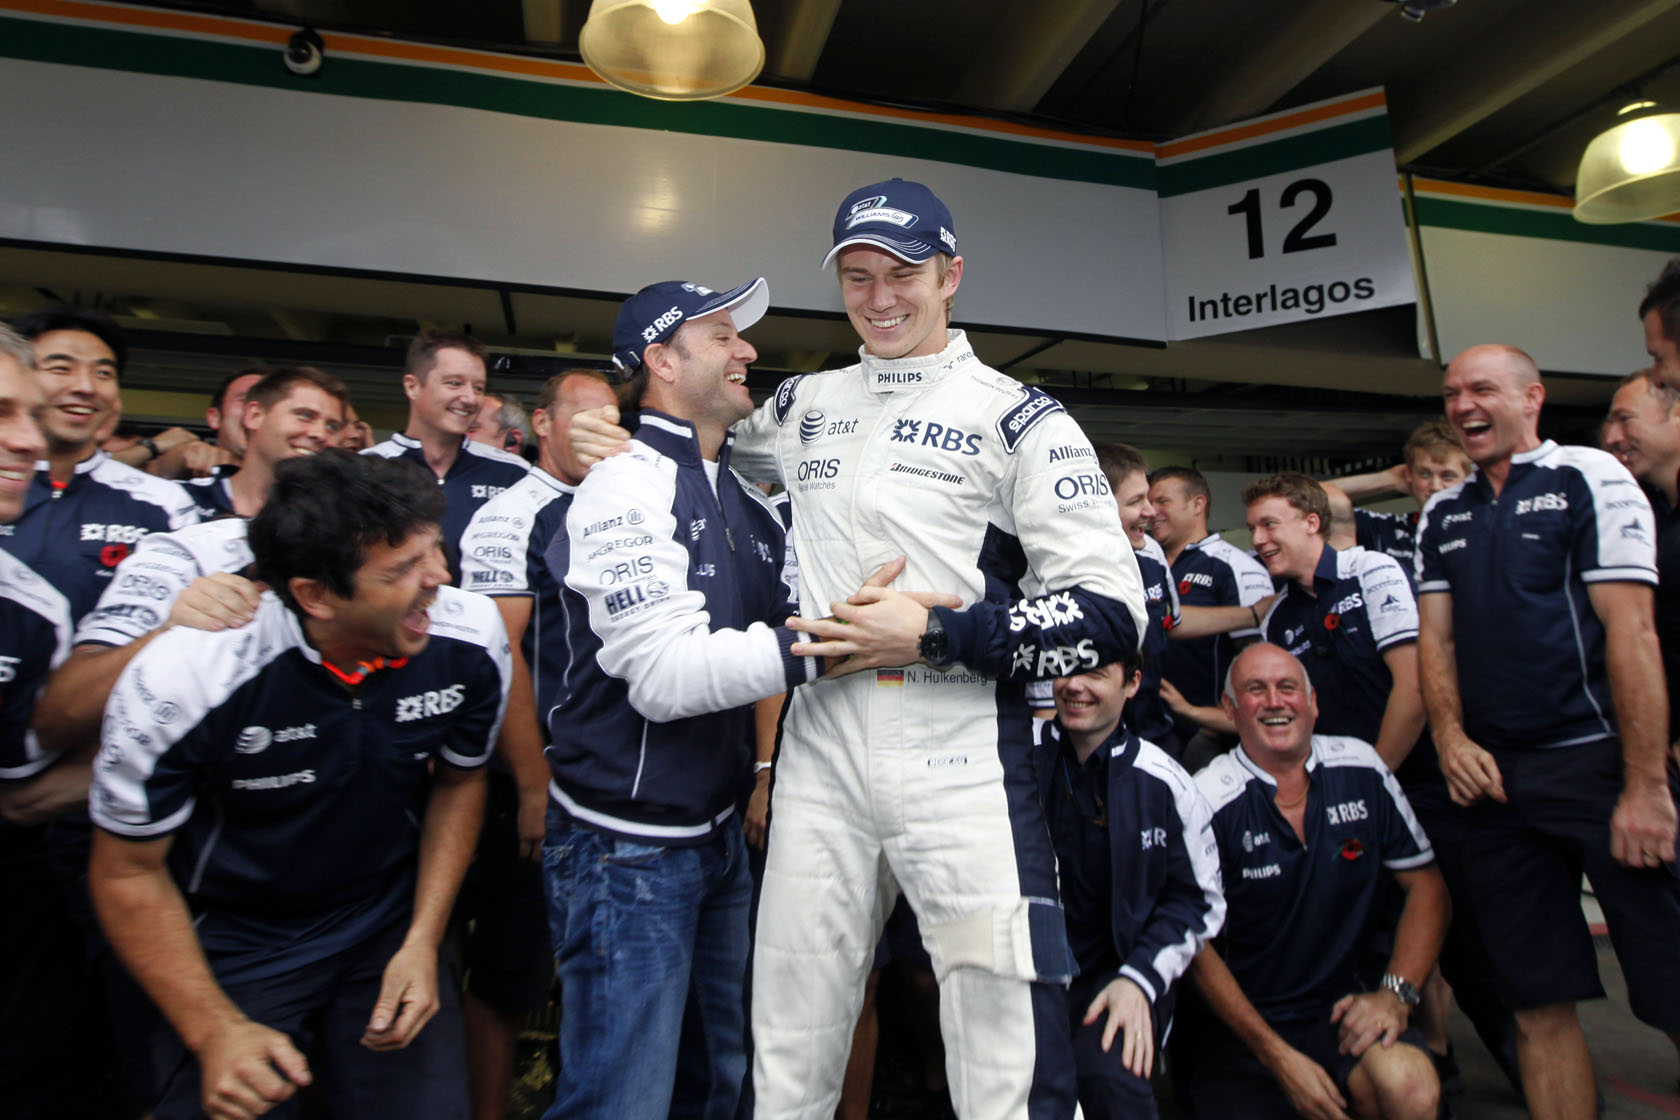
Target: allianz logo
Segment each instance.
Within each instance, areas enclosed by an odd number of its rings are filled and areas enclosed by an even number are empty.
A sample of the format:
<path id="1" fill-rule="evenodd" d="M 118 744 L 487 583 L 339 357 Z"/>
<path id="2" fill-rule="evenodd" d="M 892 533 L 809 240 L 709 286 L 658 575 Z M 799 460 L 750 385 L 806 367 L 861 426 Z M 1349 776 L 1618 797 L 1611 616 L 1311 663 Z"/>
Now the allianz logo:
<path id="1" fill-rule="evenodd" d="M 237 737 L 235 743 L 235 752 L 243 754 L 259 754 L 275 743 L 284 743 L 317 738 L 317 726 L 311 722 L 303 725 L 280 729 L 276 732 L 262 726 L 249 726 L 243 729 Z"/>

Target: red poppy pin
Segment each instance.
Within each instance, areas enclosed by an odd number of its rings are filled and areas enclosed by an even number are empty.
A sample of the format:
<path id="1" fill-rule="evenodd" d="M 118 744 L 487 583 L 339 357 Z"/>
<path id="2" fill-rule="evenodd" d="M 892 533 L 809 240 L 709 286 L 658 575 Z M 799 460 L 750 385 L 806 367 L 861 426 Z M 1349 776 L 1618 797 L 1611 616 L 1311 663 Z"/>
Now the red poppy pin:
<path id="1" fill-rule="evenodd" d="M 1190 589 L 1190 582 L 1188 579 L 1180 580 L 1178 587 L 1180 594 L 1187 594 Z"/>
<path id="2" fill-rule="evenodd" d="M 1340 624 L 1340 614 L 1332 612 L 1325 616 L 1324 623 L 1324 628 L 1328 631 L 1332 631 L 1338 629 Z"/>
<path id="3" fill-rule="evenodd" d="M 130 553 L 130 546 L 125 543 L 106 544 L 100 551 L 99 556 L 102 565 L 108 568 L 116 568 Z"/>
<path id="4" fill-rule="evenodd" d="M 1341 858 L 1350 862 L 1356 860 L 1362 856 L 1365 850 L 1363 844 L 1356 838 L 1349 837 L 1343 841 L 1340 852 Z"/>

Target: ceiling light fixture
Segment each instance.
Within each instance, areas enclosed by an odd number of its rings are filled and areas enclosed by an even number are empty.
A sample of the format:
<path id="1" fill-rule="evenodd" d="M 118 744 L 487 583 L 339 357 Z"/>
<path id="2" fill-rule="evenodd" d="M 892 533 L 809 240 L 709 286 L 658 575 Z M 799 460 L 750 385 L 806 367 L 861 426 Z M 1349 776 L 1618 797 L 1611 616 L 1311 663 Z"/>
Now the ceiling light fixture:
<path id="1" fill-rule="evenodd" d="M 1454 6 L 1458 0 L 1388 0 L 1399 5 L 1401 17 L 1410 22 L 1421 22 L 1429 12 Z"/>
<path id="2" fill-rule="evenodd" d="M 1648 220 L 1680 211 L 1680 113 L 1652 113 L 1655 103 L 1641 99 L 1623 107 L 1617 114 L 1623 119 L 1591 140 L 1584 153 L 1577 174 L 1574 218 L 1588 224 L 1610 224 Z"/>
<path id="3" fill-rule="evenodd" d="M 593 0 L 588 18 L 579 34 L 580 53 L 590 69 L 613 86 L 646 97 L 668 100 L 697 100 L 724 96 L 750 83 L 761 72 L 766 56 L 749 0 Z"/>

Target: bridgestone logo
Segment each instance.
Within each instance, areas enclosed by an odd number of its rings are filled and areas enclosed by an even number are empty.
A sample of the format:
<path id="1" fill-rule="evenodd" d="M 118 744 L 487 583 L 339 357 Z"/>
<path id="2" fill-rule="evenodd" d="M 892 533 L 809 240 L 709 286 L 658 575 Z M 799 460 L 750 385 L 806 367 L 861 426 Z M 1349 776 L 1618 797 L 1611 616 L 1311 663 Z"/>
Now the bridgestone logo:
<path id="1" fill-rule="evenodd" d="M 901 463 L 895 463 L 889 468 L 890 472 L 903 473 L 915 476 L 928 478 L 932 480 L 960 485 L 965 484 L 966 480 L 964 476 L 927 468 L 916 467 Z"/>

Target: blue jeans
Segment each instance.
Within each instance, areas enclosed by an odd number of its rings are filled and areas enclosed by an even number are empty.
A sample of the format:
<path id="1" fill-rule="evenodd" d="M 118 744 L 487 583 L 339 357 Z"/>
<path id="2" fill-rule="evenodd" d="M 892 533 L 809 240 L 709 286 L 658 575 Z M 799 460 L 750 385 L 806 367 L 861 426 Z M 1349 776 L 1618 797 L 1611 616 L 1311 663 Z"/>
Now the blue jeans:
<path id="1" fill-rule="evenodd" d="M 544 1120 L 665 1120 L 666 1116 L 733 1120 L 746 1072 L 744 990 L 749 940 L 748 917 L 752 887 L 739 820 L 733 816 L 713 838 L 695 847 L 663 847 L 632 842 L 557 821 L 552 811 L 543 862 L 551 928 L 562 995 L 560 1030 L 561 1063 L 554 1102 Z M 681 1060 L 684 1091 L 672 1101 Z M 685 1007 L 692 1018 L 685 1033 Z"/>

